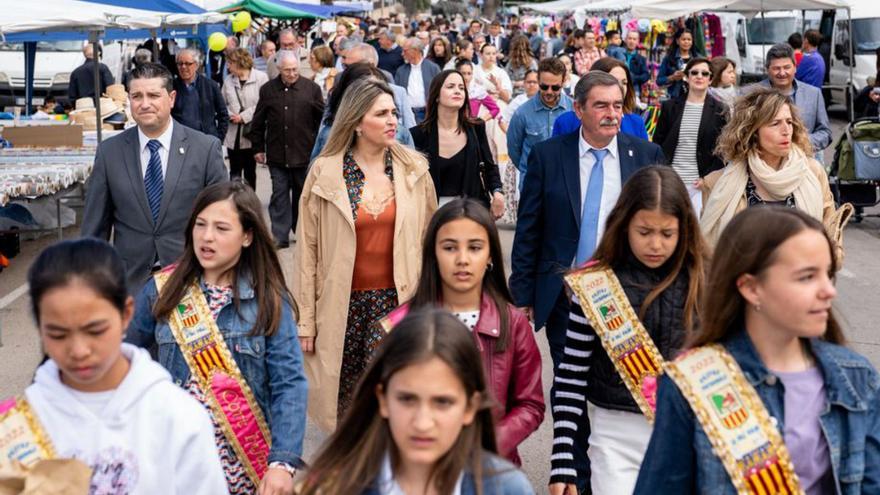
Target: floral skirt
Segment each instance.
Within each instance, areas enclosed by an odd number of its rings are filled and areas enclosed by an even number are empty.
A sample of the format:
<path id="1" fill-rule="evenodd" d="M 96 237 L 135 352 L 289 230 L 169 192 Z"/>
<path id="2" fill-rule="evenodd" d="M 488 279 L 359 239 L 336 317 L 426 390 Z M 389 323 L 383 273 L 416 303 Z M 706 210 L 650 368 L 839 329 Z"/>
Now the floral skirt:
<path id="1" fill-rule="evenodd" d="M 372 355 L 372 351 L 384 335 L 380 328 L 372 323 L 381 319 L 398 305 L 398 297 L 396 289 L 384 289 L 356 291 L 351 292 L 345 335 L 339 389 L 337 418 L 341 421 L 350 404 L 358 384 Z"/>
<path id="2" fill-rule="evenodd" d="M 195 379 L 190 379 L 184 388 L 208 410 L 214 428 L 215 440 L 227 483 L 230 495 L 250 495 L 256 493 L 256 488 L 247 474 L 243 464 L 238 457 L 215 417 L 206 396 Z"/>

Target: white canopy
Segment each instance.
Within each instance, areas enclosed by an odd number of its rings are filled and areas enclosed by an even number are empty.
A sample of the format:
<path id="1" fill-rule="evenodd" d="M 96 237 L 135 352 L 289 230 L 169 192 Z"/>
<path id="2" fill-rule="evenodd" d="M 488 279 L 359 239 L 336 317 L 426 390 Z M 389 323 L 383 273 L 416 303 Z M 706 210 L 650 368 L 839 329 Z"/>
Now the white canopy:
<path id="1" fill-rule="evenodd" d="M 815 10 L 845 8 L 852 6 L 850 0 L 637 0 L 632 4 L 631 13 L 634 17 L 658 19 L 670 19 L 675 18 L 699 11 L 721 11 L 751 13 L 766 11 L 797 10 Z"/>
<path id="2" fill-rule="evenodd" d="M 7 9 L 0 18 L 0 34 L 36 31 L 51 31 L 75 29 L 87 30 L 108 28 L 153 29 L 165 26 L 183 26 L 214 22 L 222 23 L 226 21 L 225 15 L 212 12 L 201 14 L 175 14 L 128 8 L 75 0 L 41 0 L 32 3 L 26 2 L 18 5 L 13 9 Z"/>

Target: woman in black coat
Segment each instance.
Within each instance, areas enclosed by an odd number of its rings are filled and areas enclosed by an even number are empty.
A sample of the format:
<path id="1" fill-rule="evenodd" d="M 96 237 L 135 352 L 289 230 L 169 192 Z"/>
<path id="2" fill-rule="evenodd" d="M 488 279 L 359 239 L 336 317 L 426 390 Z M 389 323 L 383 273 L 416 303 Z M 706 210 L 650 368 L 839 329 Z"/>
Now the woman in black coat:
<path id="1" fill-rule="evenodd" d="M 484 123 L 469 118 L 469 103 L 466 86 L 460 73 L 455 70 L 445 70 L 433 79 L 426 104 L 426 116 L 422 123 L 410 129 L 416 149 L 425 154 L 429 161 L 429 169 L 441 205 L 454 198 L 467 197 L 479 200 L 490 210 L 497 220 L 504 212 L 504 198 L 499 170 L 492 158 Z"/>
<path id="2" fill-rule="evenodd" d="M 703 58 L 694 58 L 689 61 L 685 68 L 686 92 L 679 97 L 663 101 L 656 130 L 652 140 L 663 149 L 667 164 L 672 166 L 686 185 L 698 216 L 702 206 L 702 178 L 713 171 L 723 168 L 724 164 L 721 158 L 714 153 L 715 146 L 722 129 L 727 123 L 728 108 L 720 101 L 708 94 L 711 73 L 709 61 Z"/>

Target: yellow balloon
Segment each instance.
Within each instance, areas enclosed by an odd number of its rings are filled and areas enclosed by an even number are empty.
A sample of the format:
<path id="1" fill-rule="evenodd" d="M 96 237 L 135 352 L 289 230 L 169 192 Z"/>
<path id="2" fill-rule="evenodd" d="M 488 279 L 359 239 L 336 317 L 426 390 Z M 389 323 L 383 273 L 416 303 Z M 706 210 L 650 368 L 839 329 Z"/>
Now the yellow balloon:
<path id="1" fill-rule="evenodd" d="M 208 45 L 211 51 L 219 52 L 225 50 L 227 43 L 227 38 L 224 34 L 219 32 L 215 32 L 210 35 L 208 39 Z"/>
<path id="2" fill-rule="evenodd" d="M 250 13 L 246 11 L 239 11 L 234 17 L 232 23 L 232 28 L 233 32 L 240 32 L 245 30 L 250 26 L 252 19 Z"/>

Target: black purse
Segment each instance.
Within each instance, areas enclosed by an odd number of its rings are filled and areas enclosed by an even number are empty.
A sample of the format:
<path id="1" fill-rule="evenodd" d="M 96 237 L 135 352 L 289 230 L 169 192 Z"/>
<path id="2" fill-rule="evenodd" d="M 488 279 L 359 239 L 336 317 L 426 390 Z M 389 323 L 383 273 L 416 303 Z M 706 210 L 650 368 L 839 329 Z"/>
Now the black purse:
<path id="1" fill-rule="evenodd" d="M 476 144 L 480 181 L 482 190 L 480 199 L 484 201 L 488 207 L 491 207 L 492 199 L 492 193 L 488 190 L 485 176 L 487 167 L 482 154 L 482 148 L 476 132 L 471 126 L 467 127 L 469 134 L 473 134 Z"/>
<path id="2" fill-rule="evenodd" d="M 247 138 L 251 131 L 252 126 L 252 122 L 248 122 L 247 124 L 239 124 L 239 129 L 240 135 Z M 239 115 L 244 109 L 244 108 L 239 90 L 236 87 L 235 92 L 240 106 Z"/>

